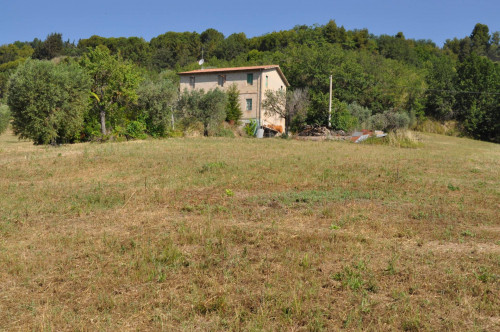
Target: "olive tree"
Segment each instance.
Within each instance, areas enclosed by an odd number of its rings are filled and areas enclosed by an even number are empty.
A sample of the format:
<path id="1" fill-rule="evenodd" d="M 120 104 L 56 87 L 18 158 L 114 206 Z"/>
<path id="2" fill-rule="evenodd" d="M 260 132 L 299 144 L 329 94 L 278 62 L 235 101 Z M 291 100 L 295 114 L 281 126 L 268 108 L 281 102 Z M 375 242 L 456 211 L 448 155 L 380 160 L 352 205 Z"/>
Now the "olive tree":
<path id="1" fill-rule="evenodd" d="M 138 89 L 138 99 L 137 104 L 139 111 L 139 116 L 143 118 L 148 132 L 151 136 L 163 137 L 167 135 L 168 130 L 172 125 L 172 120 L 173 110 L 176 105 L 178 97 L 177 85 L 171 81 L 166 79 L 161 79 L 158 81 L 149 80 L 142 83 Z"/>
<path id="2" fill-rule="evenodd" d="M 204 130 L 204 136 L 208 136 L 209 130 L 214 128 L 226 119 L 226 112 L 225 110 L 227 98 L 226 94 L 217 88 L 205 93 L 203 89 L 190 91 L 184 90 L 180 97 L 179 104 L 178 104 L 183 113 L 186 117 L 195 119 L 203 124 Z"/>
<path id="3" fill-rule="evenodd" d="M 76 64 L 61 64 L 57 65 L 53 62 L 36 60 L 29 60 L 19 66 L 16 71 L 11 77 L 9 82 L 7 103 L 12 114 L 13 119 L 12 126 L 14 133 L 22 138 L 32 139 L 35 144 L 51 144 L 72 142 L 77 139 L 83 124 L 83 117 L 88 105 L 90 82 L 89 78 Z"/>

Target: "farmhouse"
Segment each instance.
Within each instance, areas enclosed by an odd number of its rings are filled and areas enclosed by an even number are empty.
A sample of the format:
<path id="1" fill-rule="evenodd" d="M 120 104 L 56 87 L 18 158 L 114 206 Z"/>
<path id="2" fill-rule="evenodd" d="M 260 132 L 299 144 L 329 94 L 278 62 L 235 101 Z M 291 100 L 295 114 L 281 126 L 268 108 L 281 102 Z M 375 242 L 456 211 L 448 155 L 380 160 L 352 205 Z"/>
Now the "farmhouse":
<path id="1" fill-rule="evenodd" d="M 179 73 L 180 77 L 180 90 L 204 89 L 206 91 L 216 88 L 225 89 L 235 82 L 240 92 L 240 105 L 243 113 L 242 122 L 248 122 L 253 119 L 261 126 L 267 126 L 271 125 L 284 127 L 284 120 L 276 116 L 266 116 L 265 111 L 261 105 L 265 97 L 266 90 L 285 90 L 290 85 L 278 65 L 265 65 L 263 66 L 239 67 L 228 68 L 206 69 L 197 70 Z"/>

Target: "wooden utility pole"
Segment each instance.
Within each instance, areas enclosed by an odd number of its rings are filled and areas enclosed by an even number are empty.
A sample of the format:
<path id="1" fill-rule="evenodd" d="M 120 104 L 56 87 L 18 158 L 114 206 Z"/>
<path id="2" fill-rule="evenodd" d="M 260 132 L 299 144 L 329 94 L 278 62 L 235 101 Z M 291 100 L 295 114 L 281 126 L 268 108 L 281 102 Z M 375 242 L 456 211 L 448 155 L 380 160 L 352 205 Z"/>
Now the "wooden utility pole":
<path id="1" fill-rule="evenodd" d="M 330 75 L 330 80 L 329 97 L 329 105 L 328 122 L 328 126 L 331 126 L 332 107 L 332 75 Z"/>

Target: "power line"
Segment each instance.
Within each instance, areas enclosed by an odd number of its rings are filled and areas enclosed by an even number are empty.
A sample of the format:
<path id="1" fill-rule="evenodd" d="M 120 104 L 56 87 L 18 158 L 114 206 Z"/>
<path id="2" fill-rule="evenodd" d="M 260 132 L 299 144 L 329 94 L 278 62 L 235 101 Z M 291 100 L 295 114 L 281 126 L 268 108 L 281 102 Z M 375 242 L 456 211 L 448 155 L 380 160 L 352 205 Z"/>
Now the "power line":
<path id="1" fill-rule="evenodd" d="M 371 87 L 382 87 L 382 89 L 387 90 L 401 88 L 411 89 L 414 90 L 425 91 L 444 92 L 456 94 L 471 94 L 494 95 L 500 95 L 500 92 L 478 91 L 468 91 L 440 89 L 426 88 L 422 88 L 400 85 L 395 85 L 391 87 L 386 86 L 382 86 L 382 84 L 378 83 L 370 83 Z M 346 83 L 350 83 L 349 81 L 343 80 L 343 78 L 339 79 Z M 360 81 L 358 81 L 358 83 L 363 83 Z"/>

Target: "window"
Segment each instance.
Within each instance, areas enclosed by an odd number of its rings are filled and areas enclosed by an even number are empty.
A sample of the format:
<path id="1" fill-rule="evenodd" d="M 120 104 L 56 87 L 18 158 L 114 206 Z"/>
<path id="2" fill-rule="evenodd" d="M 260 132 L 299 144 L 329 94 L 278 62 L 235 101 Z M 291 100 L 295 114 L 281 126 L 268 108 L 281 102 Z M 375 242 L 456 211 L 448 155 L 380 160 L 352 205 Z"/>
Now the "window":
<path id="1" fill-rule="evenodd" d="M 247 73 L 247 84 L 249 85 L 253 85 L 253 73 L 249 73 L 248 75 Z"/>
<path id="2" fill-rule="evenodd" d="M 252 99 L 246 99 L 246 110 L 248 111 L 252 110 Z"/>
<path id="3" fill-rule="evenodd" d="M 195 78 L 196 77 L 192 76 L 190 78 L 190 83 L 189 83 L 192 88 L 196 87 L 195 86 Z"/>
<path id="4" fill-rule="evenodd" d="M 268 75 L 266 75 L 265 86 L 267 89 L 268 87 Z"/>
<path id="5" fill-rule="evenodd" d="M 218 78 L 218 85 L 222 87 L 223 87 L 226 80 L 226 76 L 224 75 L 219 75 Z"/>

